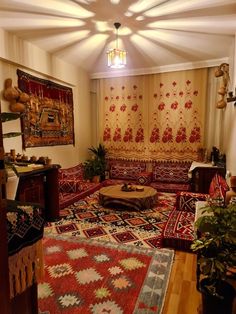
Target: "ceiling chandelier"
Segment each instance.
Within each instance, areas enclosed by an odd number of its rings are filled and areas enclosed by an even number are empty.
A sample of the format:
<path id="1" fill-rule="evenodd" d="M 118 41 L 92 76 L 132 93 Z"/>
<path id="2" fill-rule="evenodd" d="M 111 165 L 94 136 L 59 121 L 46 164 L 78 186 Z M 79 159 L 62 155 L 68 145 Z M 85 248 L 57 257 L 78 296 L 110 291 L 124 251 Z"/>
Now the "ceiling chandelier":
<path id="1" fill-rule="evenodd" d="M 121 68 L 125 67 L 126 63 L 126 51 L 118 48 L 118 30 L 121 25 L 119 22 L 115 22 L 114 25 L 116 29 L 116 48 L 112 49 L 110 49 L 107 53 L 108 62 L 108 66 L 112 68 Z"/>

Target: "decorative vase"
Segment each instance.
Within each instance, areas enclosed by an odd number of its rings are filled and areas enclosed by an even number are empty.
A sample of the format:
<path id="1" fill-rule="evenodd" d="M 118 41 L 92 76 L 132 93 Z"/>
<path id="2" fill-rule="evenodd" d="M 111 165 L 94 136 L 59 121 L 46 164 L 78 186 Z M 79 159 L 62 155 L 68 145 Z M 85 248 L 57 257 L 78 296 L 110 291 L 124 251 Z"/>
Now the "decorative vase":
<path id="1" fill-rule="evenodd" d="M 216 296 L 214 296 L 208 293 L 205 287 L 205 285 L 209 285 L 209 280 L 206 278 L 201 280 L 200 284 L 200 288 L 202 295 L 202 314 L 208 314 L 212 313 L 217 314 L 232 314 L 233 302 L 235 295 L 235 291 L 232 285 L 225 281 L 222 281 L 220 288 L 220 291 L 218 291 L 223 298 L 220 298 Z"/>
<path id="2" fill-rule="evenodd" d="M 96 177 L 95 175 L 92 179 L 92 182 L 95 183 L 99 183 L 100 181 L 100 177 L 98 174 Z"/>

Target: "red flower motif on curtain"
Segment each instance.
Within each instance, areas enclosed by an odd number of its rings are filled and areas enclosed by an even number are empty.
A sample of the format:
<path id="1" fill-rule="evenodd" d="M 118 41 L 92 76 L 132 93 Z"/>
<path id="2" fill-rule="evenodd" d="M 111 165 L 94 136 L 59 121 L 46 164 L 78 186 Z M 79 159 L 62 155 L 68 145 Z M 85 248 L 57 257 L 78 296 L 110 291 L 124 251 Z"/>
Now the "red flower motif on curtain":
<path id="1" fill-rule="evenodd" d="M 109 111 L 114 112 L 116 107 L 114 104 L 112 104 L 109 109 Z"/>
<path id="2" fill-rule="evenodd" d="M 174 81 L 173 80 L 172 84 L 174 87 L 178 84 Z"/>
<path id="3" fill-rule="evenodd" d="M 139 99 L 142 100 L 143 96 L 141 95 L 139 95 Z"/>
<path id="4" fill-rule="evenodd" d="M 151 134 L 150 138 L 150 142 L 152 143 L 156 143 L 160 141 L 160 135 L 159 128 L 155 127 L 154 127 Z"/>
<path id="5" fill-rule="evenodd" d="M 164 131 L 162 138 L 162 142 L 165 143 L 169 142 L 173 142 L 172 127 L 171 129 L 168 125 Z"/>
<path id="6" fill-rule="evenodd" d="M 119 96 L 116 96 L 116 100 L 119 100 Z"/>
<path id="7" fill-rule="evenodd" d="M 105 96 L 104 100 L 105 98 L 105 101 L 108 101 L 109 97 L 108 99 L 108 96 Z"/>
<path id="8" fill-rule="evenodd" d="M 192 130 L 190 135 L 189 138 L 189 142 L 192 143 L 196 142 L 200 142 L 200 127 L 195 126 Z"/>
<path id="9" fill-rule="evenodd" d="M 133 128 L 128 127 L 125 132 L 123 139 L 124 142 L 131 142 L 133 140 L 132 129 Z"/>
<path id="10" fill-rule="evenodd" d="M 193 93 L 194 96 L 197 96 L 198 95 L 198 91 L 196 89 Z"/>
<path id="11" fill-rule="evenodd" d="M 152 96 L 155 98 L 157 98 L 157 93 L 156 93 Z"/>
<path id="12" fill-rule="evenodd" d="M 125 88 L 125 86 L 122 86 L 122 90 L 126 89 Z"/>
<path id="13" fill-rule="evenodd" d="M 104 130 L 103 139 L 103 141 L 110 141 L 111 139 L 111 129 L 108 127 L 107 126 Z"/>
<path id="14" fill-rule="evenodd" d="M 120 107 L 120 111 L 124 112 L 126 110 L 127 106 L 124 104 Z"/>
<path id="15" fill-rule="evenodd" d="M 170 98 L 168 97 L 170 97 L 170 93 L 168 91 L 166 94 L 166 97 Z"/>
<path id="16" fill-rule="evenodd" d="M 135 85 L 133 85 L 133 89 L 137 89 L 137 86 Z"/>
<path id="17" fill-rule="evenodd" d="M 191 83 L 190 79 L 189 81 L 188 79 L 186 82 L 187 85 L 190 85 Z"/>
<path id="18" fill-rule="evenodd" d="M 136 104 L 134 104 L 131 108 L 132 111 L 136 112 L 138 108 L 138 105 Z"/>
<path id="19" fill-rule="evenodd" d="M 186 142 L 187 137 L 186 134 L 186 127 L 182 127 L 182 125 L 178 130 L 176 136 L 175 140 L 176 140 L 177 143 Z"/>
<path id="20" fill-rule="evenodd" d="M 161 89 L 164 85 L 163 83 L 160 83 L 159 87 L 160 86 Z"/>
<path id="21" fill-rule="evenodd" d="M 158 105 L 158 110 L 162 111 L 163 109 L 164 111 L 165 105 L 165 104 L 166 103 L 162 102 Z"/>
<path id="22" fill-rule="evenodd" d="M 121 141 L 121 128 L 117 127 L 115 130 L 113 138 L 113 141 L 116 142 Z"/>
<path id="23" fill-rule="evenodd" d="M 180 98 L 181 97 L 184 95 L 183 91 L 180 91 L 179 94 Z"/>
<path id="24" fill-rule="evenodd" d="M 135 139 L 135 142 L 139 143 L 137 142 L 143 142 L 144 140 L 144 132 L 143 128 L 140 127 L 137 131 Z"/>
<path id="25" fill-rule="evenodd" d="M 175 102 L 171 104 L 171 108 L 174 110 L 176 110 L 178 106 L 178 102 L 176 100 Z"/>
<path id="26" fill-rule="evenodd" d="M 130 94 L 129 96 L 128 94 L 127 99 L 130 100 L 131 98 Z"/>
<path id="27" fill-rule="evenodd" d="M 185 106 L 186 109 L 191 109 L 192 105 L 192 101 L 190 100 L 186 102 L 184 106 Z"/>
<path id="28" fill-rule="evenodd" d="M 111 86 L 110 89 L 111 91 L 114 90 L 114 87 Z"/>

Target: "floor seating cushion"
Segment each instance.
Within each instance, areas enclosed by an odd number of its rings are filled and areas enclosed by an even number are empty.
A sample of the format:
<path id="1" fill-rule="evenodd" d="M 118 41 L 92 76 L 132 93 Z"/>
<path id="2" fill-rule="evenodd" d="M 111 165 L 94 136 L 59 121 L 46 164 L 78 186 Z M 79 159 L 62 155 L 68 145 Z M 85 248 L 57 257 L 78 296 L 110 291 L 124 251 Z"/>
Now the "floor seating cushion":
<path id="1" fill-rule="evenodd" d="M 59 204 L 60 210 L 74 203 L 88 195 L 93 193 L 101 188 L 103 184 L 99 182 L 99 183 L 90 182 L 84 179 L 83 164 L 81 163 L 75 166 L 66 169 L 64 168 L 59 168 Z"/>
<path id="2" fill-rule="evenodd" d="M 163 246 L 165 247 L 169 247 L 184 251 L 190 251 L 190 247 L 194 238 L 194 218 L 195 214 L 191 212 L 185 211 L 183 211 L 173 210 L 170 214 L 167 222 L 163 232 Z"/>
<path id="3" fill-rule="evenodd" d="M 191 165 L 191 162 L 185 161 L 155 161 L 152 166 L 152 179 L 151 186 L 157 190 L 157 191 L 175 193 L 179 191 L 190 191 L 191 189 L 190 179 L 188 175 L 189 169 Z"/>
<path id="4" fill-rule="evenodd" d="M 183 191 L 177 193 L 176 200 L 176 205 L 175 207 L 169 216 L 167 222 L 163 231 L 163 245 L 167 247 L 171 247 L 176 249 L 189 251 L 192 242 L 194 238 L 194 231 L 195 209 L 195 203 L 198 201 L 205 201 L 209 199 L 225 199 L 226 191 L 228 190 L 228 186 L 226 181 L 223 177 L 218 174 L 216 174 L 213 178 L 210 184 L 209 190 L 209 194 L 196 193 Z"/>

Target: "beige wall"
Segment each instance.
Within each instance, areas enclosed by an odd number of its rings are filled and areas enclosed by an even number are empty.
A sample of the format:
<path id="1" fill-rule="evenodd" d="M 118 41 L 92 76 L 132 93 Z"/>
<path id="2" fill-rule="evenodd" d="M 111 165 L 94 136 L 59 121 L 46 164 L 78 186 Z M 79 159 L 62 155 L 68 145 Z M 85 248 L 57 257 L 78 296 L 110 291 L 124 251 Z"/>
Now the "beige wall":
<path id="1" fill-rule="evenodd" d="M 227 166 L 227 170 L 229 170 L 230 171 L 232 175 L 236 176 L 236 103 L 234 107 L 234 102 L 232 102 L 227 104 L 227 106 L 226 110 L 227 116 L 225 122 L 225 127 L 226 133 L 225 140 L 226 146 Z M 236 39 L 232 50 L 230 64 L 230 66 L 232 70 L 230 74 L 231 78 L 230 90 L 234 91 L 234 95 L 236 95 Z M 236 37 L 236 32 L 235 34 L 235 39 Z"/>
<path id="2" fill-rule="evenodd" d="M 8 108 L 9 103 L 3 99 L 2 94 L 4 87 L 4 82 L 6 78 L 11 78 L 15 87 L 17 83 L 16 69 L 18 68 L 26 72 L 39 77 L 50 79 L 58 83 L 69 86 L 73 88 L 74 114 L 75 146 L 69 145 L 42 147 L 32 148 L 22 151 L 22 141 L 20 137 L 4 139 L 4 147 L 6 153 L 11 149 L 15 148 L 17 153 L 24 154 L 28 156 L 47 156 L 52 159 L 53 163 L 59 164 L 63 167 L 69 167 L 74 165 L 81 161 L 84 161 L 88 153 L 88 147 L 91 146 L 92 137 L 91 128 L 91 112 L 89 88 L 89 78 L 86 72 L 71 65 L 66 63 L 59 59 L 51 56 L 50 54 L 27 42 L 23 41 L 15 36 L 0 29 L 0 69 L 1 111 L 9 111 Z M 20 131 L 20 120 L 3 123 L 3 129 L 4 133 L 13 131 Z"/>

